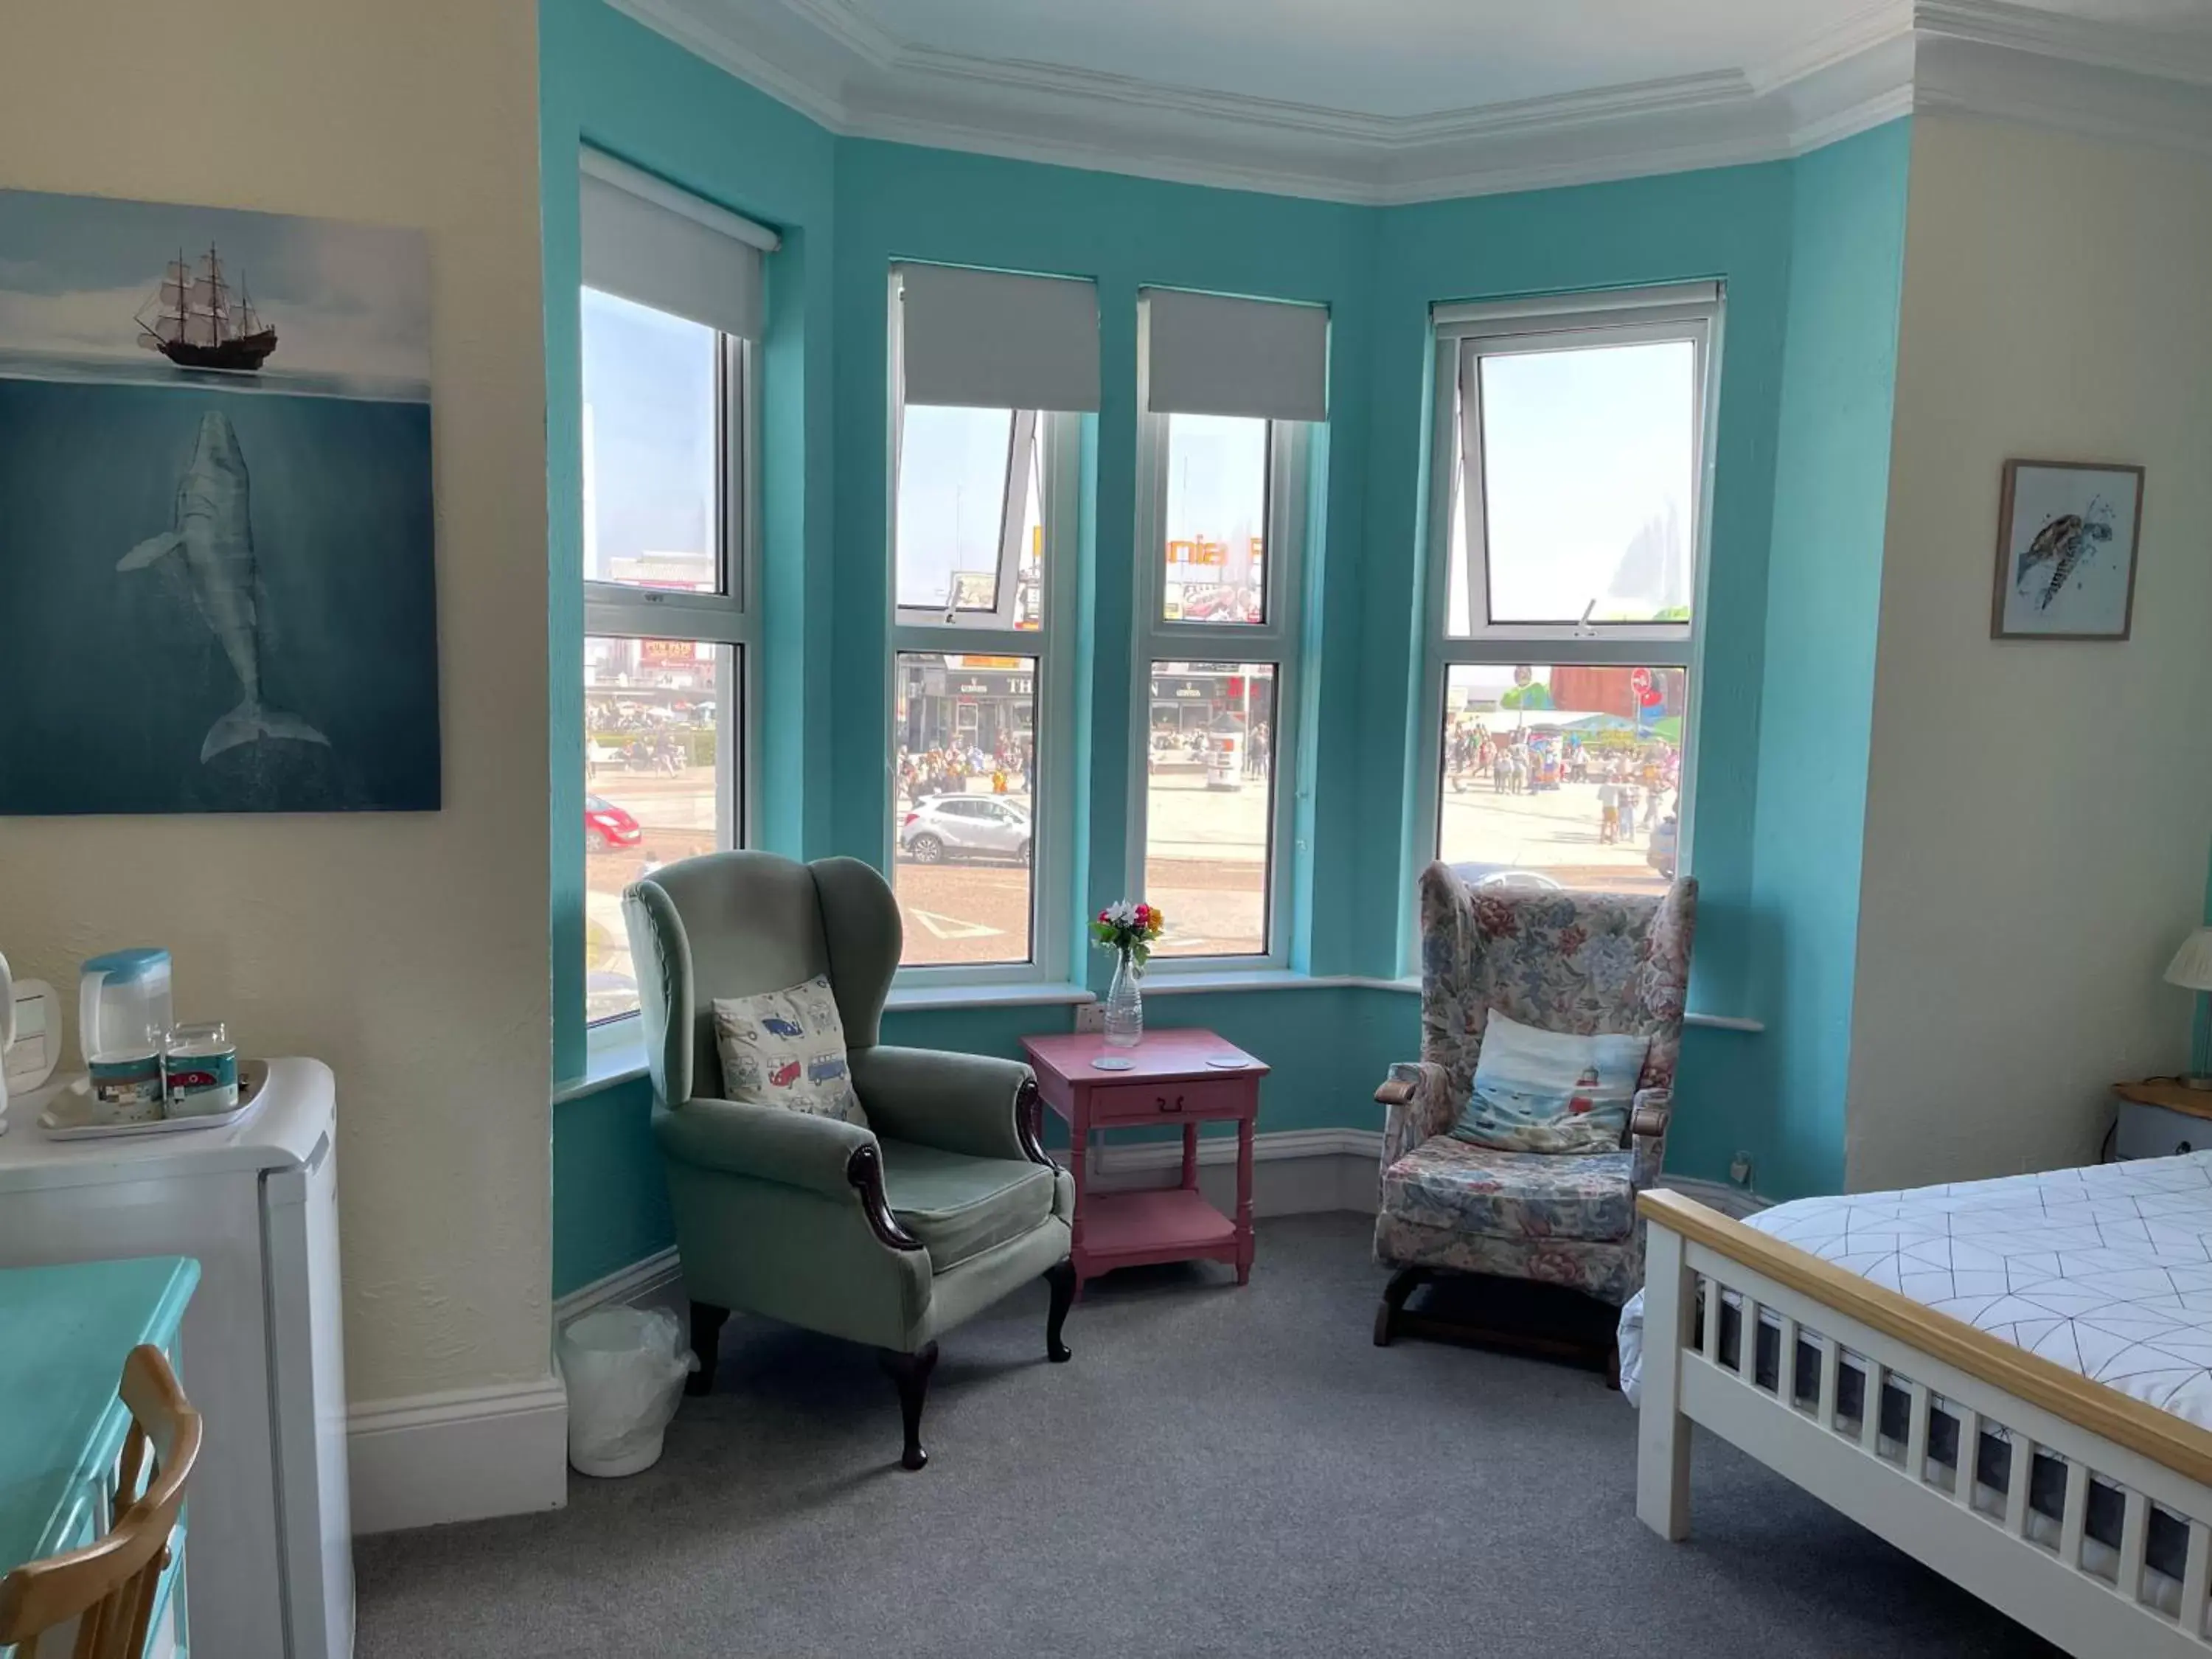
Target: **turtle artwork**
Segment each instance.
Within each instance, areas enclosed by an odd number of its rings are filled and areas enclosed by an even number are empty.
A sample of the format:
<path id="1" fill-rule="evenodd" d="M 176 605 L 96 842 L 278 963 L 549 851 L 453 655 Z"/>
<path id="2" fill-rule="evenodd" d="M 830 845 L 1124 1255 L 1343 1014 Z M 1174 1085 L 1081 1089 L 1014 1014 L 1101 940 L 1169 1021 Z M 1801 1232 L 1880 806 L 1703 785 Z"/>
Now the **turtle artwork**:
<path id="1" fill-rule="evenodd" d="M 2014 460 L 2003 466 L 1992 612 L 1992 636 L 2002 639 L 2126 640 L 2130 632 L 2142 504 L 2142 468 L 2124 464 Z"/>

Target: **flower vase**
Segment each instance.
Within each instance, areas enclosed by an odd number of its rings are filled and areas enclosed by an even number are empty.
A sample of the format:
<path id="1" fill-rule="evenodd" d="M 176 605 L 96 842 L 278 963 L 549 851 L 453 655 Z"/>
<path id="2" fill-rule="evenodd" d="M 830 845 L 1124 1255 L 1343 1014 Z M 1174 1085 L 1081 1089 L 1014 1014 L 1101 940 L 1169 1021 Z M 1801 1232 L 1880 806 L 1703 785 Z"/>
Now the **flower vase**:
<path id="1" fill-rule="evenodd" d="M 1140 973 L 1129 951 L 1120 951 L 1104 1004 L 1103 1037 L 1107 1045 L 1120 1048 L 1134 1048 L 1141 1040 L 1143 1026 L 1143 1010 L 1139 981 Z"/>

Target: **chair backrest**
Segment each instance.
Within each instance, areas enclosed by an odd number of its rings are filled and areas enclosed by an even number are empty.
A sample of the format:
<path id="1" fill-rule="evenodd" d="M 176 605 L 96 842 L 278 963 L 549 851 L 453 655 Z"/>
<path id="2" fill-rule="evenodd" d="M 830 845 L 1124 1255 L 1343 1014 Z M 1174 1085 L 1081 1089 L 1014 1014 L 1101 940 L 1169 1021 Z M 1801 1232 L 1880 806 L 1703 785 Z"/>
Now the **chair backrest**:
<path id="1" fill-rule="evenodd" d="M 1443 1066 L 1452 1079 L 1452 1099 L 1463 1101 L 1470 1091 L 1490 1011 L 1541 1030 L 1579 1035 L 1628 1034 L 1651 1038 L 1638 1088 L 1671 1087 L 1679 1054 L 1696 912 L 1696 882 L 1680 878 L 1664 893 L 1628 894 L 1468 886 L 1443 862 L 1428 866 L 1418 881 L 1423 990 L 1422 1059 Z"/>
<path id="2" fill-rule="evenodd" d="M 739 851 L 704 855 L 666 866 L 625 890 L 624 913 L 639 981 L 649 1066 L 657 1096 L 664 1105 L 678 1109 L 691 1099 L 719 1097 L 722 1088 L 712 1002 L 783 989 L 823 974 L 830 978 L 850 1050 L 878 1042 L 882 1007 L 903 946 L 897 902 L 880 873 L 856 859 L 832 858 L 805 864 L 765 852 Z"/>
<path id="3" fill-rule="evenodd" d="M 0 1645 L 15 1644 L 16 1659 L 58 1659 L 65 1651 L 75 1659 L 140 1659 L 146 1649 L 155 1595 L 171 1559 L 169 1545 L 201 1443 L 202 1424 L 159 1348 L 140 1345 L 126 1358 L 118 1392 L 133 1418 L 121 1457 L 113 1502 L 114 1524 L 102 1539 L 76 1550 L 19 1566 L 0 1579 Z M 76 1634 L 69 1647 L 45 1641 L 74 1622 Z"/>

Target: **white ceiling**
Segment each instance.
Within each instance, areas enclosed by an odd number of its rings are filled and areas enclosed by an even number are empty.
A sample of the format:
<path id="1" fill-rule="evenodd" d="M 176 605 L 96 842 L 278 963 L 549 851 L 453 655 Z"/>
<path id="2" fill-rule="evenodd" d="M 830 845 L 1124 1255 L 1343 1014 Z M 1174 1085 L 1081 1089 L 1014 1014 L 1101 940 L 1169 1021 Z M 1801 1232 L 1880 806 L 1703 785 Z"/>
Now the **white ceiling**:
<path id="1" fill-rule="evenodd" d="M 1675 169 L 1796 153 L 1919 106 L 1979 109 L 2212 149 L 2212 0 L 614 0 L 628 12 L 842 131 L 1166 177 L 1366 201 L 1407 200 Z"/>

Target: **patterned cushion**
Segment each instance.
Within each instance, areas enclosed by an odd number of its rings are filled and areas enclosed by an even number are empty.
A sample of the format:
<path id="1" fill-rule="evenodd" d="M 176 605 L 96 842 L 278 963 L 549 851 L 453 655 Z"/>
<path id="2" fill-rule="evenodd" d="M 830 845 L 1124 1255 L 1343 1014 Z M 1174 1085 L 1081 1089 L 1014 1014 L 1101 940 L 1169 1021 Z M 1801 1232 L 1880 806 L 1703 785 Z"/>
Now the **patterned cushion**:
<path id="1" fill-rule="evenodd" d="M 1439 1136 L 1425 1140 L 1384 1170 L 1381 1205 L 1387 1213 L 1423 1225 L 1506 1239 L 1566 1239 L 1600 1243 L 1626 1241 L 1632 1231 L 1635 1216 L 1632 1152 L 1570 1156 L 1504 1152 Z"/>
<path id="2" fill-rule="evenodd" d="M 865 1127 L 867 1122 L 850 1079 L 846 1043 L 833 992 L 826 976 L 819 975 L 798 986 L 750 997 L 713 1000 L 718 1044 L 726 1098 L 832 1117 Z"/>

